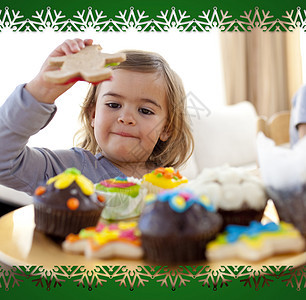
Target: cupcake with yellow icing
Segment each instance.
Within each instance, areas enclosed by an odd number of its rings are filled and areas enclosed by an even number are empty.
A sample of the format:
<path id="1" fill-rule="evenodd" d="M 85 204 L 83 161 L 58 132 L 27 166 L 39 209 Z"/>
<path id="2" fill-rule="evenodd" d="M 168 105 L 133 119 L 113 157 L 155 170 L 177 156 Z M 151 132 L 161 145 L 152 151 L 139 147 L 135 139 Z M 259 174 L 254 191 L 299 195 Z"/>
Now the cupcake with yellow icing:
<path id="1" fill-rule="evenodd" d="M 143 176 L 143 180 L 142 184 L 148 191 L 148 193 L 157 193 L 161 191 L 162 190 L 166 190 L 178 187 L 179 186 L 184 183 L 188 183 L 188 179 L 180 174 L 180 172 L 171 167 L 163 168 L 161 167 L 154 170 L 150 173 L 148 173 Z"/>
<path id="2" fill-rule="evenodd" d="M 147 190 L 141 187 L 141 180 L 137 179 L 133 177 L 117 177 L 105 180 L 104 180 L 94 185 L 97 193 L 105 198 L 105 207 L 102 212 L 102 217 L 107 220 L 121 220 L 139 216 L 142 210 L 143 206 L 143 200 Z"/>
<path id="3" fill-rule="evenodd" d="M 34 206 L 36 230 L 40 231 L 48 235 L 60 238 L 64 238 L 71 233 L 78 233 L 83 227 L 95 226 L 98 222 L 104 207 L 104 198 L 96 195 L 94 188 L 94 184 L 79 171 L 75 168 L 69 168 L 62 173 L 49 179 L 46 184 L 36 188 L 34 195 Z"/>

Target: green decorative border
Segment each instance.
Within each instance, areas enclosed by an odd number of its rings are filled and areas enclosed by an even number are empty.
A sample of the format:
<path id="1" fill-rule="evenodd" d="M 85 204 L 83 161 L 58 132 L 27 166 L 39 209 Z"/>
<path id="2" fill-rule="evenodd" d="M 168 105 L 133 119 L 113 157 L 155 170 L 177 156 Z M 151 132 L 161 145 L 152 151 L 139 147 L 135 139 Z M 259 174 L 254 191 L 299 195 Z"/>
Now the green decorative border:
<path id="1" fill-rule="evenodd" d="M 292 31 L 297 28 L 301 28 L 305 32 L 306 24 L 306 11 L 299 7 L 288 11 L 284 11 L 281 18 L 276 17 L 268 10 L 261 9 L 258 7 L 243 12 L 239 18 L 235 18 L 230 11 L 221 10 L 216 7 L 206 10 L 202 10 L 200 14 L 193 16 L 187 11 L 174 7 L 165 10 L 161 10 L 159 14 L 153 15 L 144 10 L 133 7 L 117 11 L 114 17 L 110 17 L 102 10 L 91 7 L 73 12 L 70 19 L 64 11 L 55 9 L 51 7 L 34 11 L 29 17 L 21 11 L 6 7 L 0 10 L 0 32 L 10 31 L 15 32 L 83 32 L 87 31 L 102 32 L 208 32 L 215 29 L 222 31 L 251 31 L 255 29 L 259 29 L 263 31 Z"/>
<path id="2" fill-rule="evenodd" d="M 82 266 L 56 266 L 51 270 L 47 270 L 40 266 L 15 266 L 10 269 L 5 269 L 0 267 L 0 289 L 7 291 L 22 287 L 25 281 L 30 281 L 33 286 L 48 290 L 55 289 L 64 285 L 69 281 L 76 287 L 82 286 L 86 288 L 90 291 L 96 288 L 105 288 L 110 281 L 114 282 L 118 287 L 124 287 L 133 290 L 140 287 L 148 287 L 152 283 L 156 283 L 161 287 L 165 287 L 174 291 L 179 288 L 188 286 L 193 281 L 202 287 L 211 289 L 215 291 L 224 287 L 230 287 L 233 281 L 238 281 L 242 287 L 247 287 L 251 289 L 257 290 L 273 286 L 276 281 L 280 281 L 284 287 L 288 287 L 300 291 L 306 288 L 306 265 L 296 268 L 285 266 L 264 266 L 259 270 L 255 270 L 248 266 L 223 266 L 217 270 L 212 269 L 208 266 L 181 266 L 176 268 L 172 268 L 165 266 L 139 266 L 134 269 L 130 269 L 125 266 L 97 266 L 92 270 L 88 270 Z"/>
<path id="3" fill-rule="evenodd" d="M 264 266 L 258 271 L 249 266 L 224 266 L 216 270 L 206 266 L 182 266 L 174 269 L 166 266 L 139 266 L 133 270 L 123 266 L 98 266 L 93 270 L 89 270 L 82 266 L 56 266 L 50 271 L 41 266 L 17 266 L 6 268 L 0 265 L 0 294 L 1 300 L 7 297 L 15 299 L 32 298 L 61 297 L 81 296 L 88 298 L 96 292 L 99 299 L 109 296 L 115 299 L 128 299 L 130 295 L 135 299 L 136 295 L 148 300 L 150 293 L 153 299 L 172 298 L 178 299 L 182 295 L 184 300 L 194 295 L 198 299 L 217 294 L 227 298 L 234 296 L 240 299 L 244 298 L 250 300 L 253 296 L 273 299 L 278 298 L 305 297 L 306 285 L 306 265 L 296 268 L 289 266 Z M 206 2 L 188 0 L 179 4 L 169 4 L 170 0 L 154 1 L 157 8 L 144 1 L 125 1 L 117 0 L 115 4 L 99 0 L 95 1 L 75 0 L 69 6 L 68 1 L 46 0 L 28 2 L 3 0 L 0 4 L 0 33 L 14 32 L 128 32 L 209 32 L 213 30 L 228 31 L 250 31 L 257 29 L 264 31 L 292 31 L 298 27 L 305 32 L 306 20 L 306 10 L 300 5 L 306 5 L 294 0 L 285 5 L 283 1 L 255 1 L 250 5 L 250 1 L 234 1 L 238 9 L 224 1 L 211 0 Z"/>

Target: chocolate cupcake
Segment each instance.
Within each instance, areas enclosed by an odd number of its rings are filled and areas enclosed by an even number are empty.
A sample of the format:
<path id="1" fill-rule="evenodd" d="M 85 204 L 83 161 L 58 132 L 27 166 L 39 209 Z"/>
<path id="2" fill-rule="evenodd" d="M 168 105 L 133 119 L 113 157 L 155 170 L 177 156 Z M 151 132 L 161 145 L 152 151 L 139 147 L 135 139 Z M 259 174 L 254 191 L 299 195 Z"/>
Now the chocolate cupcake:
<path id="1" fill-rule="evenodd" d="M 271 187 L 267 187 L 268 194 L 274 203 L 279 216 L 280 220 L 293 224 L 300 232 L 306 240 L 306 184 L 304 184 L 295 188 L 289 189 L 276 189 Z"/>
<path id="2" fill-rule="evenodd" d="M 251 221 L 261 221 L 268 198 L 265 188 L 262 182 L 257 176 L 249 174 L 247 171 L 237 168 L 226 166 L 216 168 L 204 169 L 198 177 L 187 185 L 195 194 L 199 196 L 203 194 L 210 198 L 217 211 L 223 218 L 223 229 L 228 225 L 232 224 L 248 226 Z"/>
<path id="3" fill-rule="evenodd" d="M 64 238 L 70 233 L 78 233 L 82 228 L 94 226 L 98 223 L 104 204 L 104 197 L 97 197 L 94 191 L 94 184 L 88 179 L 82 175 L 80 171 L 74 168 L 70 168 L 64 172 L 48 180 L 46 185 L 37 187 L 34 194 L 34 208 L 36 229 L 48 235 L 60 238 Z"/>
<path id="4" fill-rule="evenodd" d="M 222 220 L 220 216 L 213 212 L 213 207 L 211 206 L 207 197 L 196 198 L 190 191 L 184 190 L 173 190 L 162 192 L 156 195 L 150 193 L 146 198 L 146 205 L 140 217 L 138 226 L 141 233 L 142 244 L 146 259 L 155 263 L 170 264 L 175 264 L 185 262 L 190 262 L 205 259 L 205 251 L 207 242 L 213 239 L 219 231 L 222 225 Z"/>

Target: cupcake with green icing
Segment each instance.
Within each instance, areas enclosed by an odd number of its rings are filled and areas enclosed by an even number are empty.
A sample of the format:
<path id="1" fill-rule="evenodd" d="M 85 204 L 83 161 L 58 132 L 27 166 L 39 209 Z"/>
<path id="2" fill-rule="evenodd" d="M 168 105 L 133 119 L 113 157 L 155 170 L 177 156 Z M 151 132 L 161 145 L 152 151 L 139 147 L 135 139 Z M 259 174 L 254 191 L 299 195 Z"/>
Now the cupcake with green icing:
<path id="1" fill-rule="evenodd" d="M 142 210 L 143 206 L 143 200 L 146 193 L 146 189 L 142 188 L 140 184 L 141 180 L 131 177 L 116 177 L 110 179 L 104 180 L 100 182 L 95 185 L 95 189 L 97 193 L 105 198 L 105 207 L 102 212 L 102 217 L 107 220 L 121 220 L 135 217 L 139 216 Z"/>
<path id="2" fill-rule="evenodd" d="M 48 235 L 60 238 L 64 238 L 71 233 L 77 233 L 83 228 L 92 226 L 96 226 L 100 218 L 104 205 L 104 198 L 95 194 L 94 184 L 87 178 L 76 168 L 69 168 L 62 173 L 49 179 L 46 184 L 37 187 L 34 194 L 34 207 L 36 230 L 40 231 Z"/>

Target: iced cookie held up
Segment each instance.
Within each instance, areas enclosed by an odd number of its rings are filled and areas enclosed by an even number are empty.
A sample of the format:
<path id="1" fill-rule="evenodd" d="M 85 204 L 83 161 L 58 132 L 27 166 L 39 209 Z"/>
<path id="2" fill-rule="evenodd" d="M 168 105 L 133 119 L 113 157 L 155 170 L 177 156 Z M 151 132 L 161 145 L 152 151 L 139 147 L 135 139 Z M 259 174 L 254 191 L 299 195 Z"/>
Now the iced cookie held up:
<path id="1" fill-rule="evenodd" d="M 125 61 L 126 57 L 124 53 L 107 54 L 101 52 L 102 48 L 100 45 L 90 45 L 92 46 L 87 46 L 78 53 L 70 54 L 65 56 L 53 57 L 49 58 L 49 65 L 61 68 L 57 70 L 45 72 L 44 77 L 46 81 L 58 84 L 64 84 L 80 80 L 84 80 L 93 83 L 98 83 L 111 77 L 112 71 L 107 66 L 111 64 L 116 64 Z"/>

